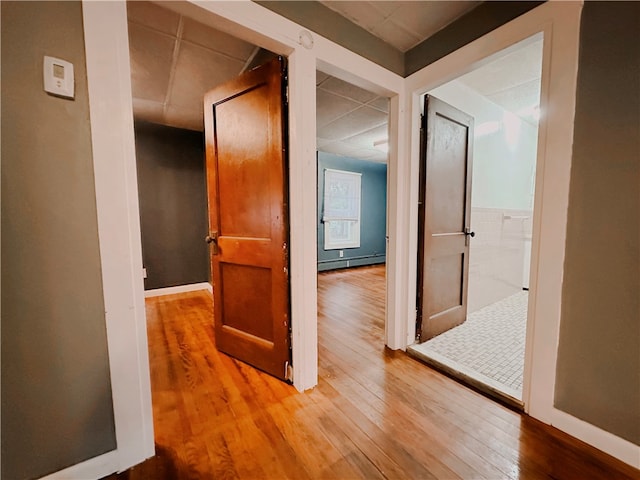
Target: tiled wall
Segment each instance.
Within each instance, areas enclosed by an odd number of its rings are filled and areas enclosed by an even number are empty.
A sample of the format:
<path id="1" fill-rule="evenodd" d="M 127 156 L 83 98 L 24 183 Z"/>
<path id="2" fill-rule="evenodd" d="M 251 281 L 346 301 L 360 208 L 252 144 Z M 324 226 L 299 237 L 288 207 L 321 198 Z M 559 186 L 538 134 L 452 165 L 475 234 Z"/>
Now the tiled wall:
<path id="1" fill-rule="evenodd" d="M 470 244 L 470 259 L 468 305 L 469 313 L 521 291 L 523 287 L 528 287 L 528 265 L 525 266 L 525 259 L 529 259 L 532 229 L 532 212 L 523 210 L 493 209 L 472 207 L 471 228 L 476 233 Z"/>

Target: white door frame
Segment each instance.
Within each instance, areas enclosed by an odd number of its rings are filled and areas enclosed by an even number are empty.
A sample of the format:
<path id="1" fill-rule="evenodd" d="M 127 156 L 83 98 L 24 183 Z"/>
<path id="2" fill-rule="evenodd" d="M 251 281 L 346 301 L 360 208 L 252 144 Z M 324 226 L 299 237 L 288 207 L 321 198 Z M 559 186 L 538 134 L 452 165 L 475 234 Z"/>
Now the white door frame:
<path id="1" fill-rule="evenodd" d="M 413 178 L 418 178 L 420 95 L 519 47 L 518 43 L 525 41 L 542 32 L 544 37 L 541 88 L 541 117 L 539 125 L 530 288 L 523 400 L 528 413 L 546 423 L 551 423 L 552 417 L 564 258 L 577 74 L 580 16 L 582 4 L 578 2 L 549 2 L 529 12 L 406 78 L 406 91 L 411 92 L 407 107 L 412 116 L 411 153 Z M 417 202 L 418 186 L 415 180 L 411 185 L 411 231 L 417 231 Z M 415 330 L 415 321 L 407 324 L 407 342 L 412 341 Z M 412 235 L 411 252 L 417 252 L 417 235 Z M 415 286 L 416 270 L 414 265 L 410 272 L 411 280 Z"/>

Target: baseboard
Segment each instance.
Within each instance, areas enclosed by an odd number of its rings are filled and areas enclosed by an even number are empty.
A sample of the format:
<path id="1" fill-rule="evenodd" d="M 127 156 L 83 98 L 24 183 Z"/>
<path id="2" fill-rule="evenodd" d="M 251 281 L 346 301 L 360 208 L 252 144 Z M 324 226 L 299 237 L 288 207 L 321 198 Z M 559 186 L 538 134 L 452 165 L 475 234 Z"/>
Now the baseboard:
<path id="1" fill-rule="evenodd" d="M 202 282 L 204 283 L 199 283 L 169 287 L 147 290 L 145 292 L 145 298 L 188 292 L 202 290 L 207 290 L 212 294 L 212 288 L 211 284 L 207 282 Z"/>
<path id="2" fill-rule="evenodd" d="M 635 468 L 640 469 L 640 446 L 634 444 L 628 441 L 564 412 L 554 408 L 553 410 L 552 423 L 553 426 L 606 453 Z"/>
<path id="3" fill-rule="evenodd" d="M 326 260 L 317 262 L 317 267 L 319 272 L 340 269 L 364 266 L 376 265 L 386 263 L 386 256 L 377 256 L 374 257 L 341 258 L 332 260 Z"/>
<path id="4" fill-rule="evenodd" d="M 117 450 L 113 450 L 62 470 L 43 477 L 39 480 L 79 480 L 100 479 L 118 471 L 118 457 Z"/>

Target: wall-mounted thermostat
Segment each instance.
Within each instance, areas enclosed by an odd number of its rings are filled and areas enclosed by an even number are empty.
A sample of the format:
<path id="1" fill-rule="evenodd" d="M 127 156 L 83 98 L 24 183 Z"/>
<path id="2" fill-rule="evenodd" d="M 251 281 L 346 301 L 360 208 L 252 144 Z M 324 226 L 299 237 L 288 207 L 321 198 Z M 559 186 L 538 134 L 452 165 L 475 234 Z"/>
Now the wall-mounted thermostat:
<path id="1" fill-rule="evenodd" d="M 73 65 L 69 62 L 56 58 L 45 56 L 43 69 L 44 77 L 44 90 L 52 94 L 69 98 L 74 98 L 74 74 Z"/>

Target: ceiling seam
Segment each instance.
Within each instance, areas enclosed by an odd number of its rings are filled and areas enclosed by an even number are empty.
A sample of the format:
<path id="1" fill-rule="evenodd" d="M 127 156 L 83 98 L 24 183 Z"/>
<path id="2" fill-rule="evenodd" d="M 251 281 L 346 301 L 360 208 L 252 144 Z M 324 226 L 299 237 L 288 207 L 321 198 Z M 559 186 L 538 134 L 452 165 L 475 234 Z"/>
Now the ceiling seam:
<path id="1" fill-rule="evenodd" d="M 163 115 L 166 119 L 171 98 L 178 60 L 184 27 L 184 17 L 181 15 L 179 19 L 173 53 L 169 79 L 167 87 L 167 92 L 163 106 Z"/>
<path id="2" fill-rule="evenodd" d="M 241 70 L 240 73 L 241 74 L 245 72 L 254 60 L 260 50 L 260 47 L 256 46 L 249 57 L 246 61 Z"/>

